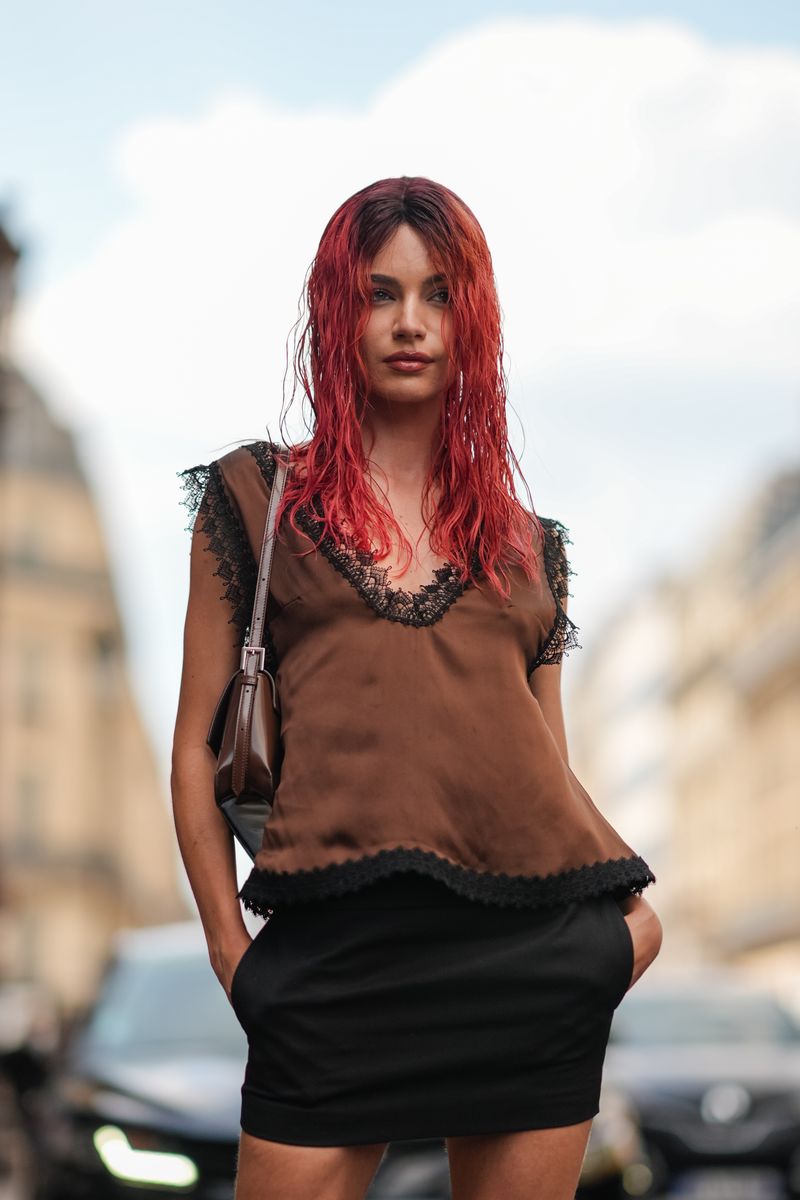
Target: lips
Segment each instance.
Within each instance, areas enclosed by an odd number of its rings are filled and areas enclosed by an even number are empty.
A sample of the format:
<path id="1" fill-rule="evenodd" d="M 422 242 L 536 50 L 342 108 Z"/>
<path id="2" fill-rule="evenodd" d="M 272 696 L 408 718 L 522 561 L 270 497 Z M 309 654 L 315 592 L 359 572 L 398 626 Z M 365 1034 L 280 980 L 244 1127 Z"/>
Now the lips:
<path id="1" fill-rule="evenodd" d="M 406 362 L 429 363 L 433 361 L 431 357 L 422 353 L 416 352 L 398 352 L 384 359 L 385 362 Z"/>
<path id="2" fill-rule="evenodd" d="M 396 358 L 386 360 L 386 364 L 393 372 L 408 375 L 417 374 L 425 371 L 432 360 L 425 358 L 394 357 Z"/>

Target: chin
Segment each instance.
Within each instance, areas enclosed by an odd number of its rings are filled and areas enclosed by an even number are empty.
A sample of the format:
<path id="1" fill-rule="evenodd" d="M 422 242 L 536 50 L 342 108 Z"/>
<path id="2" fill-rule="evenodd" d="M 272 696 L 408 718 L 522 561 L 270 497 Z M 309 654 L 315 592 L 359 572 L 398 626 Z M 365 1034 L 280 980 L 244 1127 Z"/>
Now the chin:
<path id="1" fill-rule="evenodd" d="M 441 393 L 427 388 L 423 390 L 406 387 L 373 393 L 372 402 L 377 403 L 402 405 L 417 404 L 436 404 L 440 402 Z"/>

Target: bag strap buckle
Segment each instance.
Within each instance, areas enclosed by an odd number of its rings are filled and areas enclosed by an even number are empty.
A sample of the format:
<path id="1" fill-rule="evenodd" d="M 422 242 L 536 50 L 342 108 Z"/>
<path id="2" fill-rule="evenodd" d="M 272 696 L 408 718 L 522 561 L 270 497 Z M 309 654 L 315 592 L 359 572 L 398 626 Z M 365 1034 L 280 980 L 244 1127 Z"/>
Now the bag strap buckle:
<path id="1" fill-rule="evenodd" d="M 244 670 L 246 677 L 254 677 L 257 672 L 264 670 L 265 660 L 265 648 L 262 646 L 246 646 L 242 648 L 240 664 L 240 668 Z"/>

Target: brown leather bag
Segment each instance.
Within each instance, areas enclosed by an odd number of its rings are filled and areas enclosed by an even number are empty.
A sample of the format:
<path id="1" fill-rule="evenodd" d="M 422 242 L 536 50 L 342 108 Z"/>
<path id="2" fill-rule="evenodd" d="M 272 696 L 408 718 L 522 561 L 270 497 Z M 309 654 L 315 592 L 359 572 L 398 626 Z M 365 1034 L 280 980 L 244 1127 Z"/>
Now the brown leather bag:
<path id="1" fill-rule="evenodd" d="M 217 757 L 215 777 L 215 799 L 234 835 L 253 860 L 261 846 L 264 828 L 272 812 L 274 793 L 277 787 L 283 750 L 280 732 L 280 705 L 275 678 L 265 668 L 264 632 L 271 566 L 275 540 L 275 514 L 285 485 L 287 468 L 276 461 L 276 470 L 267 511 L 248 644 L 242 647 L 240 666 L 227 683 L 215 707 L 206 741 Z"/>

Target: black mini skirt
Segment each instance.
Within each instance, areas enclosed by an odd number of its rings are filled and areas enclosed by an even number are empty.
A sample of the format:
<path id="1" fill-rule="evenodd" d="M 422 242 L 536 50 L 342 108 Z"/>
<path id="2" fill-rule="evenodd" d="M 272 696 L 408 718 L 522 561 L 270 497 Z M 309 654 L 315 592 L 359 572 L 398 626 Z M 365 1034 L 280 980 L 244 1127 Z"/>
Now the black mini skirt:
<path id="1" fill-rule="evenodd" d="M 610 1023 L 633 975 L 633 942 L 620 906 L 611 893 L 554 907 L 527 910 L 497 906 L 460 896 L 439 881 L 412 871 L 397 873 L 346 895 L 281 906 L 258 933 L 236 966 L 231 986 L 232 1005 L 248 1039 L 248 1056 L 242 1089 L 241 1128 L 251 1135 L 280 1142 L 307 1145 L 346 1145 L 514 1131 L 574 1124 L 596 1116 Z"/>

